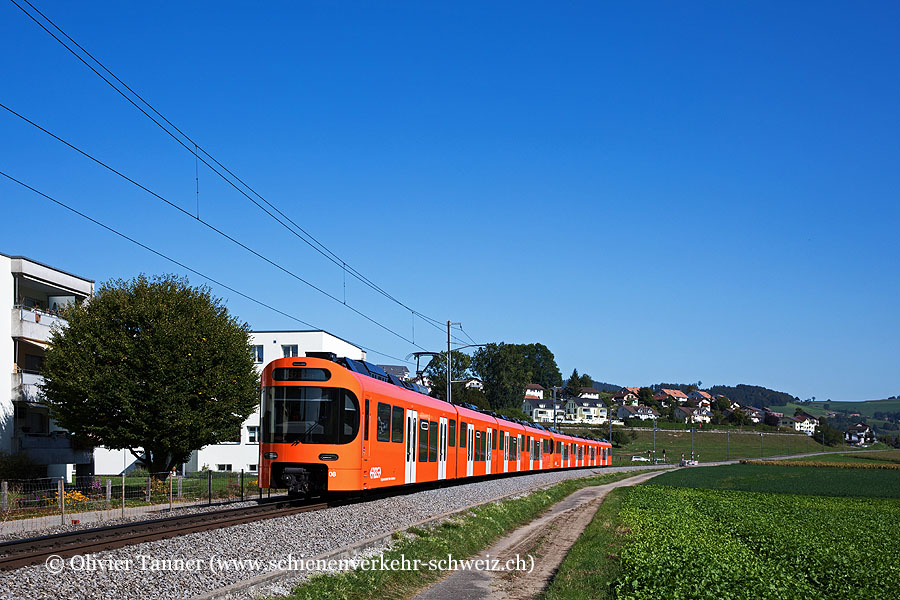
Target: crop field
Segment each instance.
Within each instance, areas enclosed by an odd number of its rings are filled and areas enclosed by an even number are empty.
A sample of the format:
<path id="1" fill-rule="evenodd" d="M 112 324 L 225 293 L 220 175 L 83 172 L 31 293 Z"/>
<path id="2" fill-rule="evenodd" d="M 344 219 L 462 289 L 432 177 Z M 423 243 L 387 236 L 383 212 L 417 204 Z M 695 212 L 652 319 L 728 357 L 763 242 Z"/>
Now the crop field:
<path id="1" fill-rule="evenodd" d="M 610 585 L 608 597 L 635 600 L 669 598 L 761 599 L 772 598 L 886 598 L 895 596 L 900 573 L 896 560 L 896 540 L 900 532 L 900 502 L 889 500 L 841 498 L 665 487 L 656 484 L 638 486 L 627 492 L 619 516 L 628 532 L 619 558 L 621 573 Z"/>
<path id="2" fill-rule="evenodd" d="M 798 454 L 823 451 L 822 445 L 808 436 L 800 434 L 761 434 L 757 432 L 718 432 L 695 430 L 692 441 L 691 431 L 657 430 L 655 434 L 656 457 L 662 459 L 664 450 L 667 461 L 671 463 L 680 461 L 683 454 L 690 459 L 692 447 L 695 455 L 702 462 L 710 462 L 741 458 L 755 458 Z M 633 456 L 637 455 L 646 456 L 654 447 L 654 436 L 652 430 L 633 430 L 636 438 L 624 447 L 613 449 L 613 464 L 628 464 Z M 848 452 L 848 447 L 842 446 L 833 448 L 825 446 L 825 452 Z"/>
<path id="3" fill-rule="evenodd" d="M 877 464 L 895 464 L 900 465 L 900 450 L 886 450 L 888 451 L 870 452 L 862 451 L 858 452 L 825 456 L 817 456 L 799 457 L 790 459 L 794 461 L 813 462 L 823 461 L 844 463 Z"/>
<path id="4" fill-rule="evenodd" d="M 829 467 L 801 467 L 772 464 L 761 465 L 734 464 L 721 466 L 678 470 L 664 473 L 653 479 L 655 484 L 679 487 L 762 492 L 778 494 L 798 494 L 845 497 L 864 497 L 900 499 L 900 471 L 849 469 Z"/>

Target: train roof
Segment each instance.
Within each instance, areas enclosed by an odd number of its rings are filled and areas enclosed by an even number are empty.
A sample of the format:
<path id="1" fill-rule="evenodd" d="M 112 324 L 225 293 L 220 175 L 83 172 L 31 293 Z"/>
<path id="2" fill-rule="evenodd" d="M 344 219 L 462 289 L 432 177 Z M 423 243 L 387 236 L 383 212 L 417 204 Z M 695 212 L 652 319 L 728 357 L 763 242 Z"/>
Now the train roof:
<path id="1" fill-rule="evenodd" d="M 335 363 L 354 373 L 396 386 L 403 389 L 420 394 L 432 401 L 444 402 L 428 395 L 427 390 L 422 386 L 413 382 L 404 381 L 395 376 L 384 371 L 381 367 L 364 360 L 357 360 L 339 356 L 330 352 L 305 352 L 307 357 L 327 360 Z M 504 415 L 488 409 L 483 409 L 474 405 L 466 403 L 456 404 L 450 403 L 450 405 L 500 420 L 519 425 L 523 427 L 560 436 L 604 443 L 610 443 L 606 440 L 577 434 L 564 433 L 552 427 L 546 427 L 540 424 Z"/>

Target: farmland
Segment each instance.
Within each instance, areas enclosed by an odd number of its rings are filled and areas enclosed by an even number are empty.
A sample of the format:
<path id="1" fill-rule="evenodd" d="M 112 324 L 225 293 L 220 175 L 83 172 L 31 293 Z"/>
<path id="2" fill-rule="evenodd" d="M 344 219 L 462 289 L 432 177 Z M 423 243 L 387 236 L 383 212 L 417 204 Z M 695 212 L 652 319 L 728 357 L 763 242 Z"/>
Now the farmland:
<path id="1" fill-rule="evenodd" d="M 895 559 L 895 541 L 900 533 L 900 471 L 822 467 L 737 464 L 666 471 L 647 484 L 612 491 L 592 522 L 570 551 L 544 596 L 546 600 L 602 599 L 701 598 L 729 599 L 892 597 L 900 575 Z M 892 451 L 833 456 L 846 459 L 867 456 L 859 464 L 875 463 L 874 458 L 898 459 Z"/>
<path id="2" fill-rule="evenodd" d="M 796 467 L 773 464 L 759 465 L 734 464 L 697 469 L 683 469 L 662 474 L 654 479 L 654 484 L 679 487 L 761 492 L 779 494 L 802 494 L 847 497 L 867 497 L 900 499 L 900 471 L 869 470 L 820 467 Z"/>
<path id="3" fill-rule="evenodd" d="M 798 434 L 783 434 L 733 431 L 727 432 L 694 430 L 693 437 L 690 431 L 656 430 L 655 435 L 656 456 L 662 458 L 664 449 L 667 462 L 678 462 L 683 454 L 690 458 L 692 447 L 701 462 L 709 462 L 740 458 L 756 458 L 824 451 L 822 445 L 806 435 Z M 623 447 L 613 449 L 613 464 L 625 464 L 630 462 L 632 455 L 645 455 L 654 448 L 654 432 L 650 430 L 631 430 L 636 438 Z M 848 452 L 847 446 L 831 447 L 826 446 L 824 452 Z"/>
<path id="4" fill-rule="evenodd" d="M 889 500 L 855 499 L 664 487 L 657 485 L 638 486 L 626 496 L 620 513 L 621 523 L 631 531 L 620 556 L 623 575 L 614 583 L 615 597 L 635 600 L 682 597 L 703 598 L 839 598 L 859 596 L 885 598 L 894 595 L 900 572 L 894 561 L 894 541 L 900 530 L 900 503 Z"/>

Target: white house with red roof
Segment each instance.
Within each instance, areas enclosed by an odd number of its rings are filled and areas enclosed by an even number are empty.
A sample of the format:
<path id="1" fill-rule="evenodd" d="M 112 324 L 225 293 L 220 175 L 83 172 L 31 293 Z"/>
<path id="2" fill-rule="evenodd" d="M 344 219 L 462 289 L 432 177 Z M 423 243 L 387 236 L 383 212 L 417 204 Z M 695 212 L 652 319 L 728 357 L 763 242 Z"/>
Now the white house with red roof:
<path id="1" fill-rule="evenodd" d="M 688 400 L 688 395 L 682 391 L 678 389 L 668 389 L 664 388 L 659 391 L 665 395 L 667 401 L 679 404 L 685 404 Z"/>
<path id="2" fill-rule="evenodd" d="M 531 383 L 526 385 L 525 390 L 525 398 L 544 399 L 545 388 L 538 384 Z"/>

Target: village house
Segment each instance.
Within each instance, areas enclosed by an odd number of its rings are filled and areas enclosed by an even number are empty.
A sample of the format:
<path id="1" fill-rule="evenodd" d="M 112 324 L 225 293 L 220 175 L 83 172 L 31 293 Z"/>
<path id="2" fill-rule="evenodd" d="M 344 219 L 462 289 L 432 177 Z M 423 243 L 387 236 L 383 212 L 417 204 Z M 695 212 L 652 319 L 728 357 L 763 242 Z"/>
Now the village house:
<path id="1" fill-rule="evenodd" d="M 545 388 L 538 384 L 531 383 L 526 385 L 525 392 L 525 398 L 532 398 L 543 399 L 544 397 Z"/>
<path id="2" fill-rule="evenodd" d="M 659 391 L 664 395 L 664 400 L 668 403 L 676 405 L 685 404 L 688 400 L 688 396 L 683 391 L 676 389 L 668 389 L 664 388 Z"/>
<path id="3" fill-rule="evenodd" d="M 633 406 L 629 405 L 618 406 L 617 417 L 622 420 L 629 419 L 639 419 L 642 421 L 659 419 L 659 413 L 653 408 L 642 405 Z"/>
<path id="4" fill-rule="evenodd" d="M 874 442 L 875 438 L 874 433 L 870 427 L 864 423 L 857 423 L 847 429 L 844 435 L 845 441 L 850 444 L 861 445 Z"/>
<path id="5" fill-rule="evenodd" d="M 686 423 L 711 423 L 712 415 L 708 409 L 698 407 L 683 406 L 675 408 L 675 419 L 682 420 Z"/>

